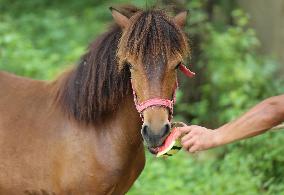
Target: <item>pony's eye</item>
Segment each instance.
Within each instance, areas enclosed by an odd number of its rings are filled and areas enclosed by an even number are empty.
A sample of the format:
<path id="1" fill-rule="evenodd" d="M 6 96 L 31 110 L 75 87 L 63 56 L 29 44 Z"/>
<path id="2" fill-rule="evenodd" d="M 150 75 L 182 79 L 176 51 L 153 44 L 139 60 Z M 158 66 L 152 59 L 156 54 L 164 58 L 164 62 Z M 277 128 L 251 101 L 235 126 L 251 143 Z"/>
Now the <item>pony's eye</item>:
<path id="1" fill-rule="evenodd" d="M 182 62 L 178 63 L 175 67 L 175 69 L 178 69 L 181 63 Z"/>
<path id="2" fill-rule="evenodd" d="M 127 63 L 127 67 L 130 69 L 134 68 L 133 67 L 133 65 L 129 63 Z"/>

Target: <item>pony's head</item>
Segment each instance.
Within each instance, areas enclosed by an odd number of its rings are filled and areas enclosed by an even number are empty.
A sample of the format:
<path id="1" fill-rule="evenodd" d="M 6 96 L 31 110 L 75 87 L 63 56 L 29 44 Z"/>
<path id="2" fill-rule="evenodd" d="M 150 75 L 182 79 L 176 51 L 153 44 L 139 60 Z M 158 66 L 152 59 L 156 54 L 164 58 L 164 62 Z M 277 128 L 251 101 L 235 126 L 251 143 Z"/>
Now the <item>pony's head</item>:
<path id="1" fill-rule="evenodd" d="M 112 14 L 115 21 L 122 29 L 122 35 L 118 47 L 117 52 L 119 71 L 128 66 L 131 73 L 132 86 L 134 93 L 137 108 L 143 119 L 143 125 L 141 131 L 143 137 L 149 147 L 153 148 L 161 146 L 170 131 L 170 121 L 172 113 L 170 104 L 173 100 L 177 84 L 177 68 L 183 60 L 189 53 L 189 49 L 186 36 L 182 29 L 185 24 L 187 13 L 186 11 L 180 13 L 173 17 L 167 16 L 164 11 L 158 10 L 149 10 L 147 11 L 137 10 L 130 17 L 115 9 L 111 8 Z"/>

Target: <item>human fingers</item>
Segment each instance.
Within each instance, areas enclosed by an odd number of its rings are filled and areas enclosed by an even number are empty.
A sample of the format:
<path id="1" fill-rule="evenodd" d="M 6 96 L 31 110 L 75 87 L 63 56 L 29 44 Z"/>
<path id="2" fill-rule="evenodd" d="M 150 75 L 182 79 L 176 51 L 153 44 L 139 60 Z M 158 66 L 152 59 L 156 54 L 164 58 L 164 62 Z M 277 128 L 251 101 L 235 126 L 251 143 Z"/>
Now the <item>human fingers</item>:
<path id="1" fill-rule="evenodd" d="M 181 142 L 183 143 L 191 139 L 192 137 L 193 139 L 194 134 L 191 132 L 189 132 L 189 133 L 185 135 L 181 138 Z"/>
<path id="2" fill-rule="evenodd" d="M 180 133 L 185 134 L 191 131 L 191 126 L 186 126 L 182 127 L 177 127 L 177 131 L 182 132 Z"/>
<path id="3" fill-rule="evenodd" d="M 174 136 L 174 140 L 175 139 L 181 138 L 181 137 L 189 132 L 190 132 L 189 126 L 184 126 L 186 127 L 176 127 L 176 131 Z"/>
<path id="4" fill-rule="evenodd" d="M 190 147 L 188 151 L 191 153 L 194 153 L 200 150 L 199 146 L 197 145 L 192 145 L 194 146 Z"/>
<path id="5" fill-rule="evenodd" d="M 184 149 L 184 150 L 189 151 L 190 149 L 194 144 L 195 140 L 194 139 L 190 139 L 186 141 L 187 142 L 182 143 L 182 145 Z"/>

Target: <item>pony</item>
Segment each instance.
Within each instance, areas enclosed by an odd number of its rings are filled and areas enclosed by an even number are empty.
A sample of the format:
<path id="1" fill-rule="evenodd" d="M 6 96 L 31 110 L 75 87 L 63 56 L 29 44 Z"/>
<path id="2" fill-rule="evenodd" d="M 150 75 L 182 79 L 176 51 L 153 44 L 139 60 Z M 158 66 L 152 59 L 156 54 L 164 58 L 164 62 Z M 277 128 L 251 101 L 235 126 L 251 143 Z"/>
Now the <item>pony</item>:
<path id="1" fill-rule="evenodd" d="M 150 150 L 161 145 L 169 133 L 172 112 L 168 103 L 173 98 L 177 83 L 177 69 L 190 52 L 187 38 L 183 30 L 186 20 L 187 12 L 183 11 L 173 17 L 167 15 L 163 10 L 153 9 L 144 10 L 131 6 L 110 9 L 115 22 L 109 30 L 101 35 L 93 42 L 75 67 L 63 73 L 53 81 L 45 81 L 35 80 L 18 76 L 5 72 L 0 72 L 0 194 L 19 195 L 23 194 L 30 195 L 63 195 L 113 194 L 117 195 L 124 194 L 128 191 L 144 168 L 145 160 L 143 138 Z M 143 110 L 137 110 L 140 104 Z M 158 100 L 154 103 L 147 100 Z"/>

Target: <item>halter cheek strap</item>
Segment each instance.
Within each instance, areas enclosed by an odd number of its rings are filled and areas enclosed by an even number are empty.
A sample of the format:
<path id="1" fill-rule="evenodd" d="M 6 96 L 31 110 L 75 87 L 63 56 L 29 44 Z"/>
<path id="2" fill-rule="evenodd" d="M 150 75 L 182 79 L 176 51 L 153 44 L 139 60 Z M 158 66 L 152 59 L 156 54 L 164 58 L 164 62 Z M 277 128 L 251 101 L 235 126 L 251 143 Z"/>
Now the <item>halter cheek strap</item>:
<path id="1" fill-rule="evenodd" d="M 143 121 L 143 116 L 142 112 L 147 108 L 155 106 L 168 108 L 170 113 L 169 116 L 169 120 L 171 120 L 173 116 L 173 107 L 176 101 L 176 91 L 178 87 L 178 81 L 176 81 L 176 83 L 172 99 L 170 101 L 169 99 L 155 98 L 149 99 L 140 103 L 138 102 L 136 93 L 132 85 L 134 100 L 137 111 L 140 113 L 140 117 L 142 118 Z M 189 70 L 185 65 L 181 64 L 179 66 L 179 70 L 180 70 L 188 77 L 192 77 L 196 74 L 195 73 Z"/>

